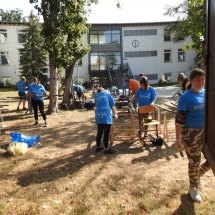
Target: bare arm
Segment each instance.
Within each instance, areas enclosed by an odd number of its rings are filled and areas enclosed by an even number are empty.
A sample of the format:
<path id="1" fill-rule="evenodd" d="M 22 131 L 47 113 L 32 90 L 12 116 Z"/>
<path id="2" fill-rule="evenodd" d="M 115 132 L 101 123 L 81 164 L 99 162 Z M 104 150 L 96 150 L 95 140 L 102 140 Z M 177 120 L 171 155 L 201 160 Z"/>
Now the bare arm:
<path id="1" fill-rule="evenodd" d="M 181 138 L 182 126 L 179 124 L 175 124 L 175 128 L 176 136 L 175 144 L 176 148 L 181 148 L 183 146 L 181 142 Z"/>
<path id="2" fill-rule="evenodd" d="M 116 113 L 116 109 L 115 106 L 111 106 L 111 108 L 114 116 L 115 115 L 118 113 Z"/>

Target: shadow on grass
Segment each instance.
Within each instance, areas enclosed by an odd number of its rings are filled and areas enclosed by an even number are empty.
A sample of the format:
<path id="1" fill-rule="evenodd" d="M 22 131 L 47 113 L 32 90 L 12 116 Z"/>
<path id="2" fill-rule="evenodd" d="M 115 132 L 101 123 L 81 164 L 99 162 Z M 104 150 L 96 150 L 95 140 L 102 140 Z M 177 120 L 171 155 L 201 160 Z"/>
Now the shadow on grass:
<path id="1" fill-rule="evenodd" d="M 195 208 L 195 203 L 190 199 L 189 194 L 185 194 L 181 195 L 181 204 L 179 206 L 171 215 L 196 215 Z"/>

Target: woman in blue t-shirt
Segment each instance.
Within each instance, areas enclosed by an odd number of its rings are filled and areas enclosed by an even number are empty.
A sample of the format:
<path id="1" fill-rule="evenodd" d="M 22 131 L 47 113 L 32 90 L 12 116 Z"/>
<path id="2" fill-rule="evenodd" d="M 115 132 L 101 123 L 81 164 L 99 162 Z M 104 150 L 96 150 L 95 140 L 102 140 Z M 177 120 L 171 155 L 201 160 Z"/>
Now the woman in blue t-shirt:
<path id="1" fill-rule="evenodd" d="M 38 78 L 34 77 L 33 79 L 32 77 L 33 85 L 32 83 L 29 87 L 29 92 L 32 99 L 31 102 L 32 102 L 32 106 L 34 111 L 35 122 L 33 126 L 37 126 L 38 124 L 38 110 L 37 106 L 38 106 L 41 114 L 45 123 L 44 127 L 47 127 L 48 125 L 46 115 L 44 112 L 44 105 L 43 96 L 46 95 L 46 96 L 48 95 L 43 85 L 39 83 L 39 82 Z"/>
<path id="2" fill-rule="evenodd" d="M 95 104 L 96 108 L 95 113 L 95 120 L 97 125 L 97 129 L 96 144 L 97 145 L 96 152 L 103 150 L 103 147 L 100 146 L 101 139 L 103 134 L 103 139 L 105 150 L 105 154 L 112 154 L 116 151 L 113 150 L 108 146 L 110 129 L 112 124 L 112 118 L 118 118 L 117 114 L 116 113 L 115 104 L 112 95 L 107 91 L 105 91 L 102 87 L 98 87 L 97 92 L 98 92 L 95 97 Z"/>
<path id="3" fill-rule="evenodd" d="M 187 90 L 181 95 L 178 101 L 177 112 L 175 121 L 176 127 L 176 137 L 175 144 L 178 149 L 184 147 L 189 161 L 188 167 L 189 173 L 189 178 L 190 186 L 188 191 L 192 200 L 198 202 L 202 201 L 199 191 L 202 185 L 201 184 L 200 177 L 207 171 L 211 169 L 207 160 L 200 164 L 201 158 L 201 154 L 203 146 L 204 138 L 204 110 L 205 90 L 203 89 L 205 82 L 205 72 L 197 67 L 196 69 L 192 70 L 189 77 L 189 81 L 187 86 Z"/>
<path id="4" fill-rule="evenodd" d="M 156 92 L 154 88 L 150 87 L 148 80 L 146 76 L 142 76 L 142 79 L 140 81 L 140 87 L 137 91 L 134 97 L 131 99 L 130 104 L 132 104 L 134 100 L 138 99 L 138 103 L 139 107 L 141 106 L 152 105 L 154 106 L 156 99 Z M 149 114 L 140 114 L 138 119 L 142 121 L 144 118 L 148 118 Z M 148 137 L 147 131 L 145 131 L 144 137 Z M 146 124 L 145 126 L 145 130 L 147 130 L 148 126 Z"/>

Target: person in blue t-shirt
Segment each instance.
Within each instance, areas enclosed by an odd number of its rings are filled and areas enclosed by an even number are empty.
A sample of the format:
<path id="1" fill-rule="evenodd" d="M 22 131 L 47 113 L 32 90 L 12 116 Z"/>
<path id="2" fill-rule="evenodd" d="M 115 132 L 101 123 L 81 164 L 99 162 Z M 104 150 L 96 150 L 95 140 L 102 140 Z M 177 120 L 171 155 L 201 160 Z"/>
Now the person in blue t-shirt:
<path id="1" fill-rule="evenodd" d="M 22 102 L 23 102 L 23 110 L 27 110 L 27 108 L 25 106 L 26 98 L 26 94 L 25 90 L 27 89 L 26 83 L 26 79 L 25 77 L 21 77 L 21 80 L 17 83 L 18 93 L 18 94 L 20 98 L 20 102 L 19 100 L 17 110 L 19 110 L 19 107 Z"/>
<path id="2" fill-rule="evenodd" d="M 35 77 L 31 80 L 33 80 L 33 85 L 32 83 L 29 87 L 29 92 L 31 96 L 32 100 L 31 100 L 34 112 L 35 122 L 33 126 L 37 126 L 38 124 L 38 108 L 36 107 L 39 107 L 39 109 L 45 123 L 44 127 L 46 127 L 48 126 L 47 119 L 46 115 L 44 111 L 44 103 L 43 98 L 44 94 L 46 96 L 48 95 L 43 85 L 39 83 L 39 82 L 38 78 Z"/>
<path id="3" fill-rule="evenodd" d="M 114 100 L 111 94 L 107 91 L 106 91 L 101 87 L 100 86 L 97 90 L 98 94 L 95 97 L 95 104 L 96 108 L 95 113 L 95 120 L 97 125 L 97 129 L 96 144 L 97 145 L 96 152 L 103 150 L 103 147 L 100 146 L 102 136 L 103 134 L 103 139 L 105 150 L 105 154 L 112 154 L 116 152 L 113 150 L 108 146 L 110 129 L 112 124 L 112 118 L 118 118 L 118 116 L 116 113 L 115 105 Z"/>
<path id="4" fill-rule="evenodd" d="M 132 104 L 134 100 L 138 99 L 138 103 L 139 107 L 142 106 L 148 105 L 152 105 L 154 106 L 156 99 L 156 92 L 154 88 L 150 87 L 147 77 L 143 76 L 142 75 L 142 79 L 140 81 L 140 87 L 137 91 L 134 97 L 131 99 L 130 104 Z M 142 121 L 144 118 L 148 118 L 149 114 L 140 114 L 138 119 Z M 145 131 L 144 137 L 148 137 L 147 131 Z M 149 128 L 147 127 L 149 126 L 145 125 L 145 129 Z"/>
<path id="5" fill-rule="evenodd" d="M 189 192 L 190 196 L 193 201 L 200 202 L 202 201 L 199 191 L 201 187 L 201 183 L 200 178 L 205 172 L 211 169 L 207 160 L 200 164 L 201 158 L 201 154 L 203 146 L 204 140 L 204 112 L 205 92 L 204 88 L 205 80 L 205 72 L 197 67 L 196 69 L 192 70 L 189 77 L 189 81 L 187 86 L 187 90 L 180 96 L 178 102 L 176 118 L 175 117 L 176 135 L 175 145 L 178 149 L 184 147 L 189 161 L 188 167 L 189 173 L 189 183 L 190 181 Z"/>
<path id="6" fill-rule="evenodd" d="M 77 95 L 79 99 L 82 99 L 82 110 L 84 107 L 85 101 L 84 88 L 82 86 L 78 85 L 73 85 L 72 87 L 72 91 L 76 91 Z"/>

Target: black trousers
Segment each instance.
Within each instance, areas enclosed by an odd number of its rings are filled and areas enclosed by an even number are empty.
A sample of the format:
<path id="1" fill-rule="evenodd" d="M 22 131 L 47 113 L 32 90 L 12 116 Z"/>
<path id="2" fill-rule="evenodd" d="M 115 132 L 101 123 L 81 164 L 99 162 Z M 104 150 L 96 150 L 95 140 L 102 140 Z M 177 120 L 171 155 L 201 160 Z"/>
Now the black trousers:
<path id="1" fill-rule="evenodd" d="M 39 108 L 39 110 L 43 118 L 43 120 L 46 120 L 46 116 L 44 112 L 44 101 L 42 100 L 36 100 L 32 99 L 31 103 L 32 101 L 32 108 L 33 106 L 35 120 L 38 120 L 38 110 L 37 105 Z"/>
<path id="2" fill-rule="evenodd" d="M 97 124 L 97 130 L 96 143 L 97 147 L 99 147 L 101 142 L 102 134 L 104 134 L 103 137 L 104 147 L 107 148 L 108 148 L 109 139 L 109 135 L 111 126 L 111 124 Z"/>

